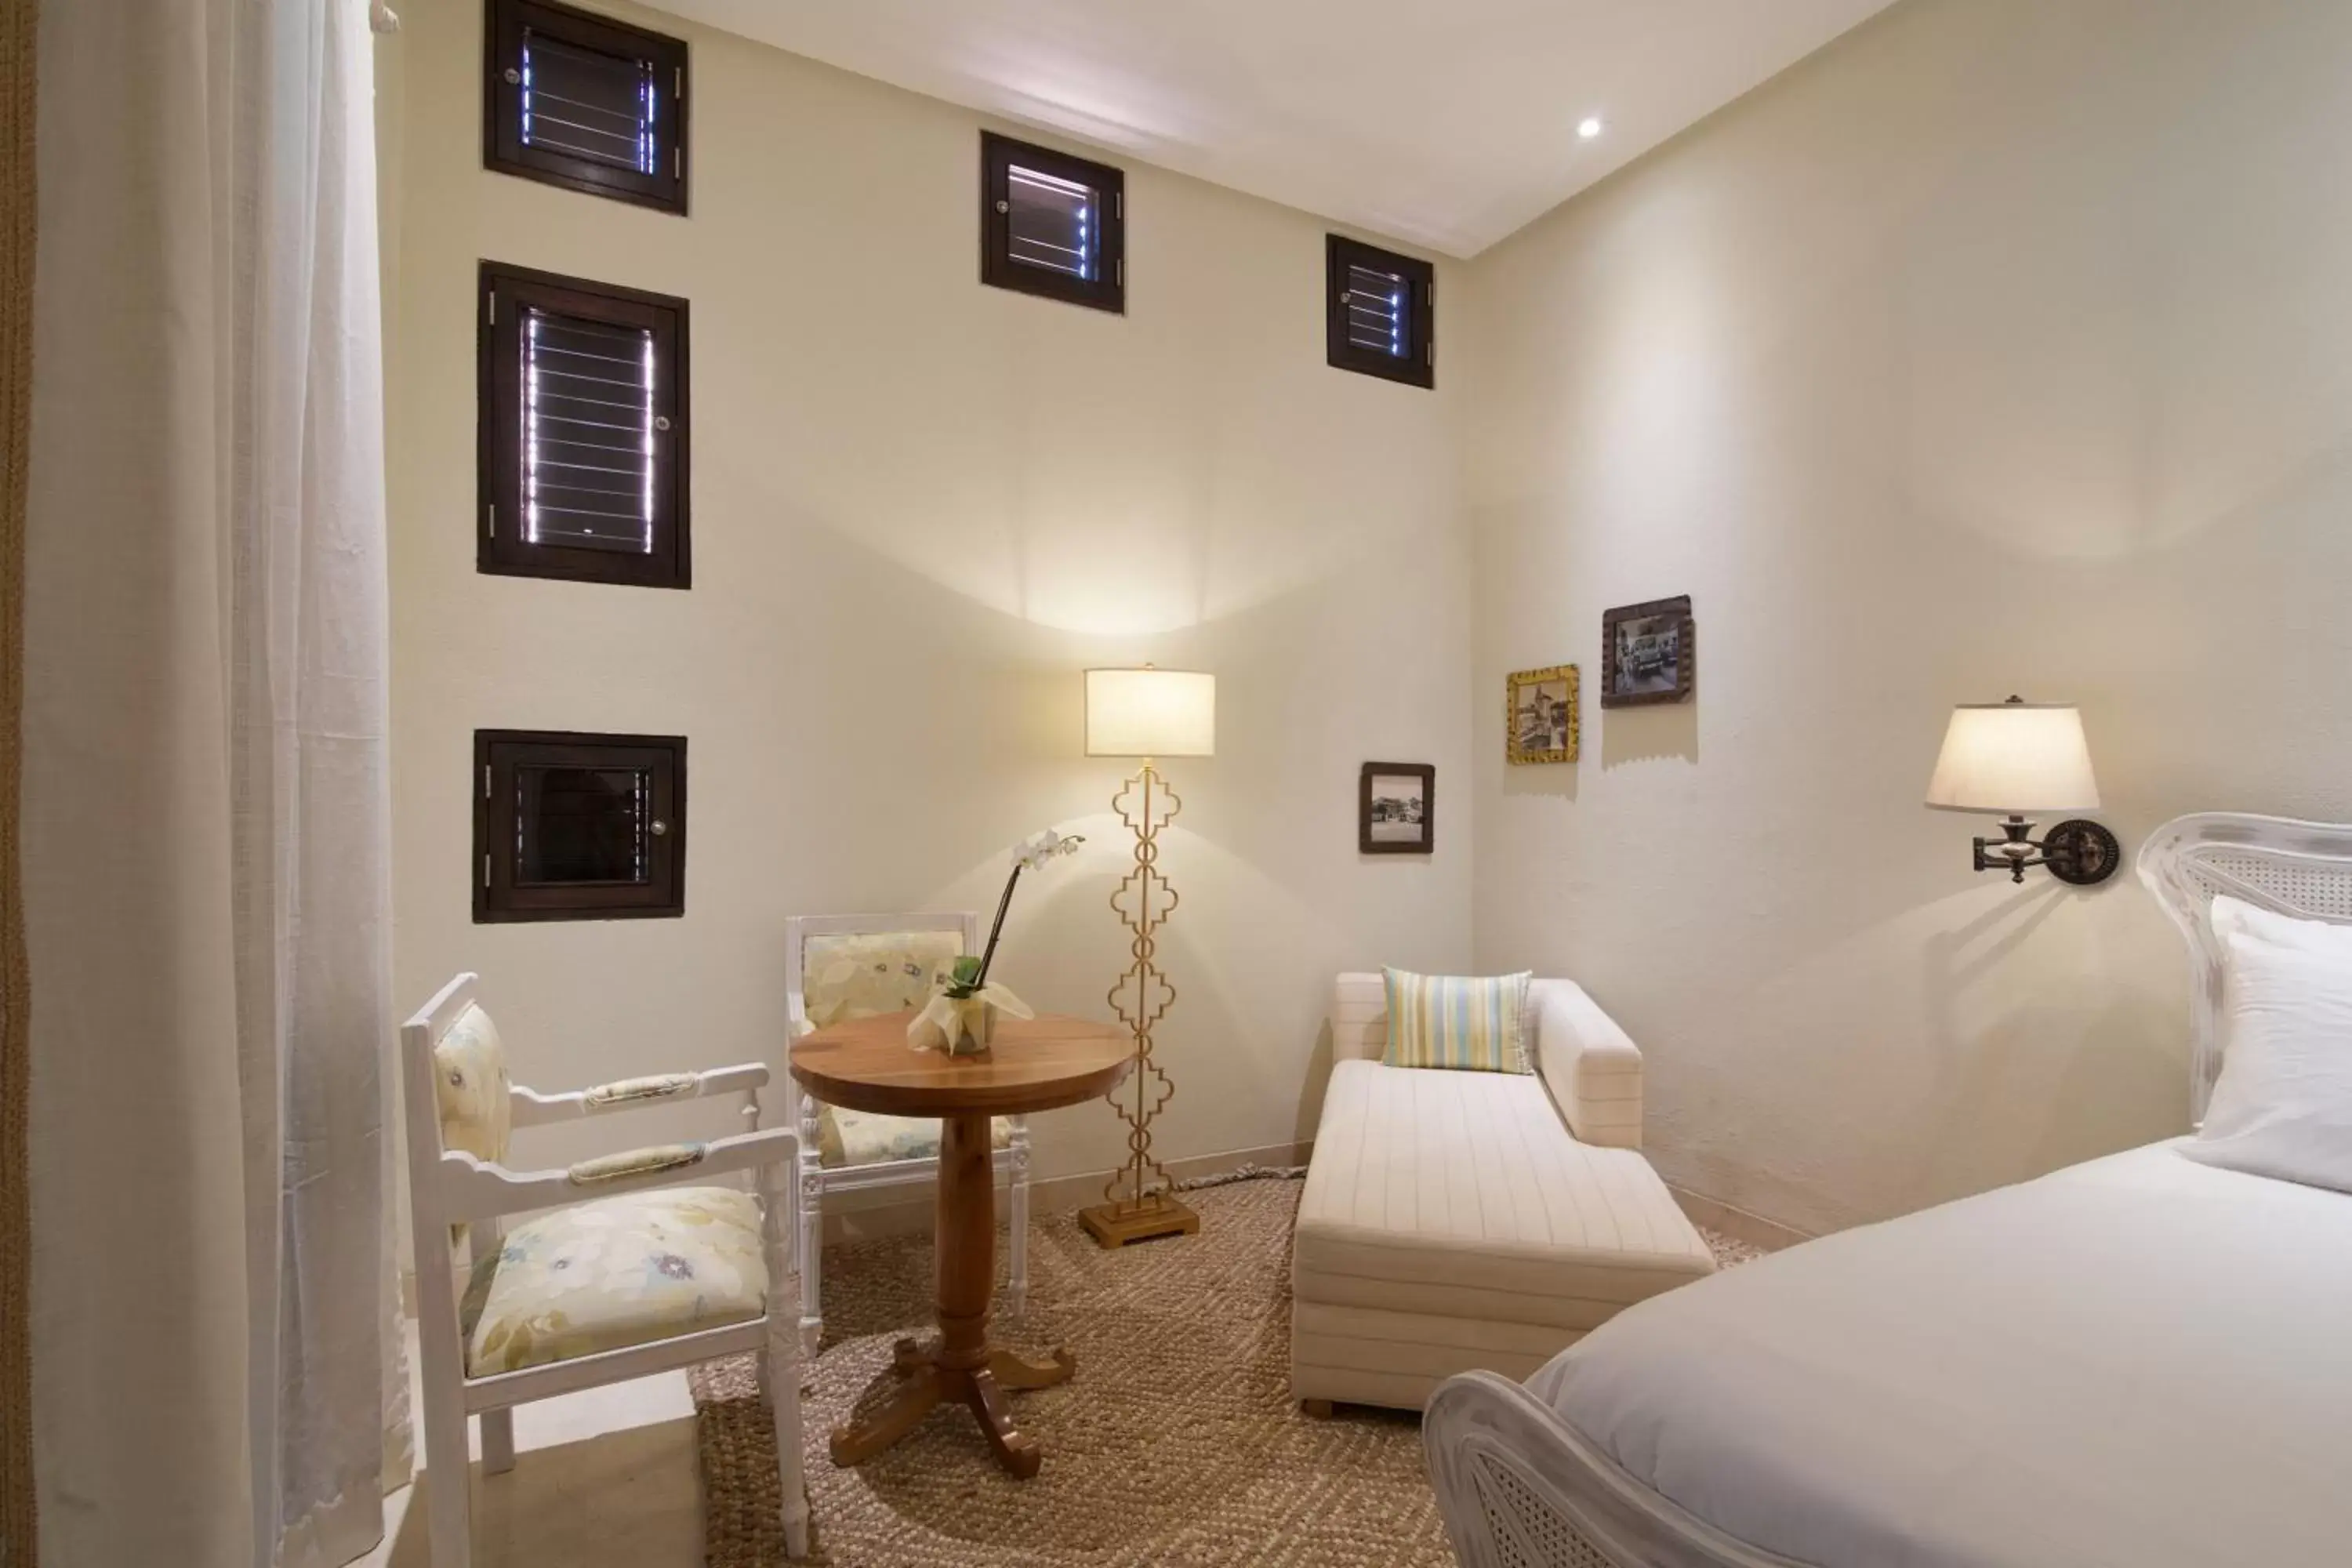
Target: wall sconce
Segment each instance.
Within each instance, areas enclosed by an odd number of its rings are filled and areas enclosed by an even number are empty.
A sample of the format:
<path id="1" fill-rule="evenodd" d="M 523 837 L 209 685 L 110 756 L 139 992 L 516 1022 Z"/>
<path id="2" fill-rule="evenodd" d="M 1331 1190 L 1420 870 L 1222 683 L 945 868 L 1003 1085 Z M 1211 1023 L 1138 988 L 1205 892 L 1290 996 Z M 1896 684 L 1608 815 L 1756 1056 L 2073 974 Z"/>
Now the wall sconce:
<path id="1" fill-rule="evenodd" d="M 2068 704 L 2029 704 L 2014 695 L 2002 703 L 1957 706 L 1927 792 L 1926 805 L 1934 809 L 2005 815 L 2001 840 L 1974 839 L 1974 869 L 2007 870 L 2021 884 L 2028 868 L 2045 865 L 2059 880 L 2076 886 L 2095 885 L 2112 876 L 2121 864 L 2121 846 L 2112 831 L 2079 816 L 2058 822 L 2041 839 L 2032 838 L 2032 816 L 2097 809 L 2100 799 L 2077 708 Z"/>

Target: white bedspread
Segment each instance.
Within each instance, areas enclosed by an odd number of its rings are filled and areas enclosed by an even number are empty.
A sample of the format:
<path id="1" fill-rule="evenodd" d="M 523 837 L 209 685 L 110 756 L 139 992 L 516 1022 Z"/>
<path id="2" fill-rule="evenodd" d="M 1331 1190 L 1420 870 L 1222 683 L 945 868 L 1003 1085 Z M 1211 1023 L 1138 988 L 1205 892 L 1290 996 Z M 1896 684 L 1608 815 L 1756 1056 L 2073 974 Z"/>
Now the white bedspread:
<path id="1" fill-rule="evenodd" d="M 1682 1289 L 1628 1310 L 1548 1363 L 1527 1386 L 1646 1486 L 1741 1542 L 1822 1568 L 2190 1568 L 2352 1564 L 2352 1196 L 2205 1167 L 2160 1143 L 1878 1226 L 1836 1235 Z"/>

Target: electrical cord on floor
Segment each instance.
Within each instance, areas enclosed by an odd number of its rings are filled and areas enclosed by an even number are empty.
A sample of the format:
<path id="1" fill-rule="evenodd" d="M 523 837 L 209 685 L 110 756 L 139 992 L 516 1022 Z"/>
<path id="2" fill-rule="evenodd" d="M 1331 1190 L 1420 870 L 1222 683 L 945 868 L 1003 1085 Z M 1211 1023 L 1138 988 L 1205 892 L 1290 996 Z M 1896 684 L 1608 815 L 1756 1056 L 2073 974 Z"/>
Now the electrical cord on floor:
<path id="1" fill-rule="evenodd" d="M 1295 1180 L 1303 1179 L 1308 1168 L 1305 1165 L 1285 1166 L 1266 1166 L 1247 1163 L 1233 1170 L 1174 1181 L 1171 1191 L 1189 1191 L 1254 1180 L 1267 1179 Z"/>

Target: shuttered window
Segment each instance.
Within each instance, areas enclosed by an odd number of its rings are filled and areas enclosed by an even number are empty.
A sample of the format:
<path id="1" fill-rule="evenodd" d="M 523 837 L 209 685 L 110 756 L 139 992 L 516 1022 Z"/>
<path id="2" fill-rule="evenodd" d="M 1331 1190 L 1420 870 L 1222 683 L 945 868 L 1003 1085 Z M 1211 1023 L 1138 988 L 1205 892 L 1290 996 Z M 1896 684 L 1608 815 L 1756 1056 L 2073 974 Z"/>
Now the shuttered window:
<path id="1" fill-rule="evenodd" d="M 478 563 L 485 573 L 679 587 L 689 584 L 686 414 L 687 306 L 684 300 L 486 262 L 481 272 L 479 456 L 482 516 Z"/>
<path id="2" fill-rule="evenodd" d="M 654 397 L 654 333 L 649 329 L 621 327 L 527 306 L 522 308 L 525 396 L 523 530 L 527 543 L 646 553 L 653 548 L 655 464 Z"/>
<path id="3" fill-rule="evenodd" d="M 1425 387 L 1433 385 L 1433 268 L 1428 263 L 1332 235 L 1327 239 L 1327 358 L 1330 365 Z"/>
<path id="4" fill-rule="evenodd" d="M 677 916 L 683 913 L 687 742 L 684 737 L 515 731 L 477 731 L 475 742 L 474 915 L 478 922 Z"/>
<path id="5" fill-rule="evenodd" d="M 1400 274 L 1349 262 L 1342 281 L 1349 347 L 1401 359 L 1409 352 L 1409 323 L 1412 313 L 1407 283 Z"/>
<path id="6" fill-rule="evenodd" d="M 573 47 L 526 29 L 521 47 L 520 138 L 524 147 L 567 153 L 620 170 L 650 175 L 656 170 L 655 129 L 658 121 L 660 92 L 651 62 L 616 58 Z"/>
<path id="7" fill-rule="evenodd" d="M 1124 310 L 1123 175 L 1119 170 L 983 132 L 982 171 L 982 279 L 984 283 L 1114 311 Z"/>
<path id="8" fill-rule="evenodd" d="M 1088 186 L 1014 164 L 1008 170 L 1009 241 L 1012 260 L 1020 266 L 1042 268 L 1083 280 L 1093 279 L 1100 271 L 1098 201 L 1097 192 Z"/>
<path id="9" fill-rule="evenodd" d="M 686 210 L 684 143 L 687 51 L 684 42 L 542 0 L 488 0 L 484 160 L 493 169 L 683 214 Z"/>

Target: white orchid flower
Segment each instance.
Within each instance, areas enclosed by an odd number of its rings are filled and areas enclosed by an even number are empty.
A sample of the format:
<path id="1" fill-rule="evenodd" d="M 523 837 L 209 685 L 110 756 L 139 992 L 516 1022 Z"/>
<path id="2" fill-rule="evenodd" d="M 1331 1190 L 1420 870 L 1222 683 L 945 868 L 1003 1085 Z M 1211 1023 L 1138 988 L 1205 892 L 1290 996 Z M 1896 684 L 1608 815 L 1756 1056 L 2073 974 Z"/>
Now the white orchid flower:
<path id="1" fill-rule="evenodd" d="M 1053 858 L 1074 854 L 1084 840 L 1082 836 L 1063 836 L 1056 830 L 1049 827 L 1023 840 L 1014 846 L 1012 852 L 1013 866 L 1024 870 L 1039 870 Z"/>

